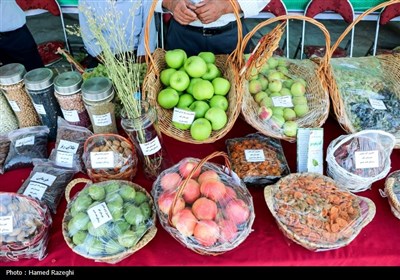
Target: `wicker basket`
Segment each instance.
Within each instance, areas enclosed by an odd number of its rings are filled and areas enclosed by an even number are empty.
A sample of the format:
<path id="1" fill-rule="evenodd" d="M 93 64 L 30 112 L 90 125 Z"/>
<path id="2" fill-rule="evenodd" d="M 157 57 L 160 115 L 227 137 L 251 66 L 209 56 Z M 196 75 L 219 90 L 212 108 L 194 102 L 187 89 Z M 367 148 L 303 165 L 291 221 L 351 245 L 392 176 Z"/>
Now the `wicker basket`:
<path id="1" fill-rule="evenodd" d="M 240 113 L 240 109 L 242 97 L 241 93 L 242 89 L 239 79 L 237 64 L 242 37 L 242 27 L 236 6 L 232 0 L 228 0 L 234 8 L 234 12 L 237 20 L 238 32 L 238 41 L 236 49 L 229 55 L 216 55 L 216 65 L 221 71 L 223 77 L 230 81 L 231 87 L 227 95 L 229 106 L 226 112 L 228 121 L 225 127 L 218 130 L 212 131 L 210 137 L 201 141 L 193 139 L 189 130 L 181 130 L 173 126 L 172 122 L 173 112 L 172 110 L 165 109 L 160 106 L 157 101 L 157 96 L 163 87 L 160 78 L 160 74 L 167 66 L 165 60 L 165 50 L 157 48 L 152 55 L 148 46 L 148 31 L 151 19 L 154 12 L 156 1 L 154 1 L 150 10 L 145 31 L 145 39 L 146 57 L 148 65 L 147 73 L 144 79 L 142 90 L 143 98 L 147 99 L 147 101 L 157 109 L 159 120 L 160 131 L 169 136 L 182 142 L 197 144 L 212 143 L 226 135 L 233 126 Z"/>
<path id="2" fill-rule="evenodd" d="M 308 17 L 292 15 L 286 15 L 269 19 L 260 23 L 256 26 L 244 37 L 242 47 L 242 52 L 253 35 L 260 29 L 265 26 L 278 21 L 284 21 L 276 26 L 273 30 L 260 39 L 258 44 L 246 64 L 242 59 L 241 66 L 241 82 L 243 85 L 243 99 L 241 109 L 242 115 L 247 122 L 264 135 L 292 142 L 296 141 L 296 136 L 286 136 L 281 128 L 276 126 L 272 120 L 263 121 L 259 118 L 258 113 L 259 106 L 249 91 L 249 84 L 248 80 L 251 75 L 254 68 L 259 71 L 264 64 L 278 47 L 279 42 L 286 26 L 286 20 L 303 20 L 311 23 L 317 26 L 323 33 L 325 37 L 326 49 L 329 49 L 330 43 L 330 35 L 325 26 L 313 19 Z M 306 115 L 296 119 L 298 127 L 321 127 L 325 122 L 329 114 L 329 95 L 327 91 L 327 86 L 325 82 L 326 69 L 329 62 L 329 56 L 327 51 L 324 57 L 311 60 L 301 60 L 281 58 L 288 62 L 289 76 L 296 78 L 303 78 L 307 83 L 305 95 L 308 103 L 309 111 Z"/>
<path id="3" fill-rule="evenodd" d="M 68 205 L 63 217 L 62 226 L 62 231 L 64 239 L 69 247 L 76 253 L 86 258 L 91 259 L 97 262 L 116 263 L 128 257 L 145 246 L 147 244 L 155 237 L 157 230 L 156 225 L 156 213 L 153 202 L 153 199 L 145 189 L 138 185 L 129 181 L 121 180 L 110 180 L 106 182 L 95 183 L 98 185 L 102 185 L 114 183 L 125 186 L 128 185 L 138 191 L 145 194 L 148 202 L 152 210 L 149 220 L 146 224 L 146 230 L 140 238 L 138 242 L 132 246 L 124 249 L 124 251 L 113 254 L 104 253 L 104 251 L 98 256 L 88 254 L 79 249 L 77 245 L 73 241 L 68 231 L 68 222 L 76 215 L 71 215 L 72 207 L 69 207 L 92 183 L 89 179 L 79 178 L 70 182 L 67 187 L 65 193 L 65 197 Z M 71 200 L 70 193 L 73 187 L 80 183 L 89 184 Z M 106 223 L 109 224 L 115 225 L 117 221 L 112 220 Z M 118 233 L 113 230 L 109 230 L 108 234 L 112 235 L 114 233 Z M 98 237 L 98 239 L 105 242 L 106 237 Z M 115 190 L 119 192 L 119 189 Z"/>
<path id="4" fill-rule="evenodd" d="M 340 125 L 347 133 L 352 133 L 367 129 L 377 129 L 384 130 L 393 134 L 396 138 L 396 149 L 400 148 L 400 131 L 399 127 L 400 121 L 398 111 L 393 111 L 390 116 L 388 123 L 392 127 L 387 129 L 382 126 L 384 117 L 375 114 L 386 110 L 375 110 L 370 103 L 369 97 L 376 98 L 375 95 L 381 95 L 381 91 L 386 87 L 390 90 L 390 94 L 389 98 L 395 98 L 399 103 L 400 95 L 400 73 L 399 69 L 400 61 L 400 54 L 396 54 L 384 54 L 375 56 L 344 58 L 330 58 L 331 65 L 328 69 L 329 75 L 327 81 L 332 102 L 333 110 Z M 364 12 L 351 24 L 347 28 L 330 49 L 330 56 L 354 26 L 366 16 L 383 8 L 392 4 L 400 3 L 400 0 L 395 0 L 382 3 Z M 355 108 L 353 113 L 351 110 L 351 103 L 358 105 L 362 103 L 366 105 L 368 110 L 361 118 L 356 115 L 362 108 Z M 359 124 L 360 119 L 375 116 L 375 124 Z M 341 75 L 337 67 L 349 65 Z M 349 83 L 341 82 L 339 77 L 349 77 Z M 356 78 L 347 74 L 358 72 L 362 71 Z M 362 99 L 358 98 L 354 100 L 349 99 L 355 97 L 358 90 Z M 362 85 L 358 89 L 353 81 L 357 81 Z M 369 89 L 364 87 L 370 83 Z M 388 99 L 387 96 L 382 99 Z M 395 105 L 393 107 L 399 107 Z"/>
<path id="5" fill-rule="evenodd" d="M 360 197 L 340 189 L 336 183 L 330 178 L 317 173 L 306 173 L 294 173 L 283 178 L 274 185 L 266 186 L 264 190 L 264 195 L 267 206 L 275 219 L 280 229 L 286 237 L 298 244 L 312 251 L 321 251 L 337 249 L 348 245 L 373 218 L 375 214 L 376 210 L 374 203 L 368 198 Z"/>
<path id="6" fill-rule="evenodd" d="M 399 200 L 400 196 L 400 171 L 395 171 L 391 173 L 388 176 L 385 181 L 385 186 L 384 190 L 386 195 L 388 198 L 389 204 L 392 212 L 396 218 L 400 219 L 400 204 Z"/>

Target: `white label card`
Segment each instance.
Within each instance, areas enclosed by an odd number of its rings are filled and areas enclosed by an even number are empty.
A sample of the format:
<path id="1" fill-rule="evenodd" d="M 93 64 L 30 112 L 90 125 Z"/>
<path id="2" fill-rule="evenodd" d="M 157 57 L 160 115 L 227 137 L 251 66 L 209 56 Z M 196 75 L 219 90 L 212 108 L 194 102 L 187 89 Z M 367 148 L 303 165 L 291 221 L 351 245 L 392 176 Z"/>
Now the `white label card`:
<path id="1" fill-rule="evenodd" d="M 189 124 L 189 125 L 193 123 L 195 116 L 195 112 L 190 111 L 174 107 L 172 121 L 182 124 Z"/>
<path id="2" fill-rule="evenodd" d="M 97 228 L 102 225 L 112 220 L 112 216 L 105 202 L 104 202 L 92 207 L 87 210 L 87 213 L 92 223 L 94 228 Z"/>
<path id="3" fill-rule="evenodd" d="M 78 112 L 77 110 L 63 110 L 62 108 L 63 115 L 66 121 L 67 120 L 69 122 L 78 122 L 80 121 L 79 117 Z"/>
<path id="4" fill-rule="evenodd" d="M 56 158 L 55 160 L 57 165 L 59 166 L 71 168 L 73 167 L 74 154 L 72 153 L 61 151 L 57 151 L 56 154 Z"/>
<path id="5" fill-rule="evenodd" d="M 30 137 L 26 137 L 21 139 L 16 140 L 15 145 L 15 147 L 19 147 L 29 145 L 34 145 L 35 141 L 35 137 L 33 136 L 28 136 Z"/>
<path id="6" fill-rule="evenodd" d="M 244 149 L 246 161 L 249 162 L 263 162 L 265 161 L 265 157 L 264 152 L 262 149 L 246 149 L 245 151 Z"/>
<path id="7" fill-rule="evenodd" d="M 314 172 L 318 173 L 323 174 L 323 130 L 321 129 L 312 129 L 310 130 L 308 146 L 307 167 L 308 172 Z"/>
<path id="8" fill-rule="evenodd" d="M 58 143 L 57 149 L 58 151 L 62 151 L 71 153 L 76 154 L 79 147 L 79 143 L 77 143 L 65 140 L 60 140 L 59 145 Z"/>
<path id="9" fill-rule="evenodd" d="M 43 184 L 31 181 L 28 185 L 23 193 L 24 195 L 28 196 L 41 200 L 48 186 L 47 186 Z"/>
<path id="10" fill-rule="evenodd" d="M 378 99 L 369 98 L 370 105 L 375 109 L 380 110 L 385 110 L 387 109 L 383 101 Z"/>
<path id="11" fill-rule="evenodd" d="M 114 153 L 113 151 L 110 151 L 106 152 L 92 152 L 90 153 L 90 157 L 92 168 L 96 169 L 109 168 L 114 168 Z"/>
<path id="12" fill-rule="evenodd" d="M 19 112 L 21 111 L 16 101 L 14 101 L 10 100 L 9 103 L 14 112 Z"/>
<path id="13" fill-rule="evenodd" d="M 34 106 L 38 114 L 42 115 L 46 115 L 46 111 L 43 105 L 41 104 L 37 104 L 33 103 Z"/>
<path id="14" fill-rule="evenodd" d="M 140 144 L 140 147 L 142 151 L 143 155 L 145 155 L 145 156 L 154 154 L 160 150 L 161 149 L 161 145 L 159 140 L 158 137 L 156 137 L 150 141 L 143 144 Z"/>
<path id="15" fill-rule="evenodd" d="M 29 180 L 44 184 L 48 186 L 50 186 L 53 184 L 57 177 L 53 175 L 41 172 L 37 172 L 32 176 L 33 177 Z"/>
<path id="16" fill-rule="evenodd" d="M 377 150 L 373 150 L 369 151 L 356 151 L 355 154 L 355 165 L 356 169 L 360 169 L 375 168 L 379 167 L 379 151 Z"/>
<path id="17" fill-rule="evenodd" d="M 93 120 L 94 124 L 94 125 L 99 126 L 107 126 L 111 124 L 112 123 L 111 114 L 109 113 L 105 113 L 107 114 L 97 115 L 92 115 Z"/>
<path id="18" fill-rule="evenodd" d="M 13 218 L 10 214 L 10 216 L 0 216 L 0 235 L 3 234 L 7 234 L 13 232 Z"/>
<path id="19" fill-rule="evenodd" d="M 294 107 L 293 103 L 292 102 L 292 97 L 288 95 L 286 96 L 280 96 L 272 97 L 272 101 L 275 107 Z"/>

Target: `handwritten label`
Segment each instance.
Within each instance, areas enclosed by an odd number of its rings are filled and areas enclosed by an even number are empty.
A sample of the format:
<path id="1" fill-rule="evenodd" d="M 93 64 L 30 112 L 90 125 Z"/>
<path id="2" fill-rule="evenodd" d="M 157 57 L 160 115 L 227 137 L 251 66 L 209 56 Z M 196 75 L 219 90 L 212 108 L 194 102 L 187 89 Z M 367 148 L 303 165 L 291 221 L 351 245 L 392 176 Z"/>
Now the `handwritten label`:
<path id="1" fill-rule="evenodd" d="M 276 97 L 272 97 L 272 101 L 275 107 L 294 107 L 294 106 L 292 102 L 292 97 L 290 96 L 274 96 Z"/>
<path id="2" fill-rule="evenodd" d="M 66 121 L 67 120 L 69 122 L 78 122 L 80 121 L 79 117 L 78 112 L 77 110 L 66 110 L 62 109 L 63 115 Z"/>
<path id="3" fill-rule="evenodd" d="M 379 151 L 377 150 L 373 150 L 369 151 L 356 151 L 355 154 L 355 165 L 356 169 L 360 169 L 375 168 L 379 167 Z"/>
<path id="4" fill-rule="evenodd" d="M 45 185 L 40 183 L 35 182 L 31 181 L 33 182 L 30 182 L 23 193 L 24 195 L 29 196 L 30 196 L 39 200 L 41 200 L 48 186 Z"/>
<path id="5" fill-rule="evenodd" d="M 187 124 L 189 125 L 193 123 L 195 116 L 195 112 L 190 111 L 174 107 L 172 121 L 182 124 Z"/>
<path id="6" fill-rule="evenodd" d="M 109 168 L 114 168 L 114 153 L 113 151 L 110 151 L 106 152 L 92 152 L 90 153 L 90 157 L 92 168 L 96 169 Z"/>
<path id="7" fill-rule="evenodd" d="M 97 228 L 102 225 L 112 220 L 112 217 L 110 212 L 105 202 L 104 202 L 92 207 L 87 210 L 87 213 L 92 223 L 94 228 Z"/>
<path id="8" fill-rule="evenodd" d="M 299 128 L 297 132 L 297 172 L 314 172 L 318 173 L 323 174 L 323 128 Z"/>
<path id="9" fill-rule="evenodd" d="M 14 112 L 19 112 L 21 111 L 16 101 L 14 101 L 10 100 L 9 103 Z"/>
<path id="10" fill-rule="evenodd" d="M 0 216 L 0 234 L 5 234 L 12 233 L 13 231 L 13 218 L 10 214 L 10 216 Z"/>
<path id="11" fill-rule="evenodd" d="M 15 147 L 27 146 L 28 145 L 34 145 L 35 141 L 35 137 L 33 136 L 29 136 L 21 139 L 16 140 Z"/>
<path id="12" fill-rule="evenodd" d="M 41 104 L 37 104 L 33 103 L 34 106 L 38 114 L 42 115 L 46 115 L 46 111 L 43 105 Z"/>
<path id="13" fill-rule="evenodd" d="M 33 181 L 40 183 L 42 183 L 48 186 L 50 186 L 53 184 L 57 177 L 53 175 L 41 172 L 36 172 L 32 177 L 30 180 Z"/>
<path id="14" fill-rule="evenodd" d="M 246 149 L 245 151 L 244 149 L 246 161 L 251 162 L 263 162 L 265 161 L 265 157 L 264 152 L 262 149 Z"/>
<path id="15" fill-rule="evenodd" d="M 155 138 L 148 142 L 139 145 L 143 154 L 145 156 L 154 154 L 160 150 L 161 149 L 161 145 L 159 140 L 158 137 L 155 137 Z"/>
<path id="16" fill-rule="evenodd" d="M 57 150 L 71 153 L 76 154 L 79 147 L 79 143 L 77 143 L 65 140 L 60 140 L 58 147 L 57 145 Z"/>
<path id="17" fill-rule="evenodd" d="M 111 114 L 109 113 L 105 113 L 107 114 L 97 115 L 92 115 L 93 120 L 94 124 L 94 125 L 99 126 L 107 126 L 111 124 L 112 123 Z"/>
<path id="18" fill-rule="evenodd" d="M 385 110 L 387 109 L 383 101 L 378 99 L 369 98 L 370 105 L 375 109 L 380 110 Z"/>
<path id="19" fill-rule="evenodd" d="M 74 154 L 72 153 L 61 151 L 57 151 L 56 154 L 56 158 L 55 160 L 57 165 L 59 166 L 71 168 L 73 167 Z"/>

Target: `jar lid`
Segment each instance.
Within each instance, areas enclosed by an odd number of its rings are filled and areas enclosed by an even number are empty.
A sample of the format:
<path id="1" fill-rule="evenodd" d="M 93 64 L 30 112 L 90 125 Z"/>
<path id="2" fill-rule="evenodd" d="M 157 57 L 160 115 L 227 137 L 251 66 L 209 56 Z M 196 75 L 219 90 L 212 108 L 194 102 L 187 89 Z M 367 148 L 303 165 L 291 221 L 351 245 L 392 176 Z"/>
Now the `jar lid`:
<path id="1" fill-rule="evenodd" d="M 26 70 L 23 64 L 17 63 L 11 63 L 0 67 L 0 84 L 5 85 L 11 85 L 16 84 L 23 80 L 23 78 L 26 72 Z"/>
<path id="2" fill-rule="evenodd" d="M 59 74 L 54 80 L 54 88 L 57 93 L 61 95 L 70 95 L 80 91 L 81 86 L 82 82 L 82 77 L 78 72 L 74 71 L 70 71 Z"/>
<path id="3" fill-rule="evenodd" d="M 24 79 L 25 85 L 28 90 L 41 90 L 47 88 L 53 84 L 53 72 L 51 69 L 47 68 L 37 68 L 26 73 L 24 77 Z"/>
<path id="4" fill-rule="evenodd" d="M 110 79 L 106 77 L 94 77 L 88 79 L 84 82 L 83 83 L 81 89 L 84 100 L 93 101 L 100 101 L 106 99 L 112 95 L 114 94 L 112 83 Z"/>

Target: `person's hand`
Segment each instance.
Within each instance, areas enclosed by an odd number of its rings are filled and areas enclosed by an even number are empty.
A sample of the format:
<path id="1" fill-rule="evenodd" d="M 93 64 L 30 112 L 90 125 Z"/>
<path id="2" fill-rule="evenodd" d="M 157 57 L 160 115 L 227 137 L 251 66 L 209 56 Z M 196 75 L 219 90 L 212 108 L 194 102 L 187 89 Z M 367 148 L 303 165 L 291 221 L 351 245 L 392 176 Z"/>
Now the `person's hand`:
<path id="1" fill-rule="evenodd" d="M 192 22 L 196 20 L 198 20 L 196 13 L 189 8 L 189 6 L 190 6 L 194 8 L 194 6 L 190 4 L 189 0 L 164 0 L 162 4 L 165 8 L 169 10 L 173 15 L 174 19 L 178 22 L 183 25 L 187 25 Z"/>
<path id="2" fill-rule="evenodd" d="M 233 12 L 232 8 L 229 2 L 228 1 L 218 0 L 203 0 L 203 1 L 195 5 L 194 11 L 197 15 L 198 19 L 204 24 L 207 24 L 215 21 L 221 17 L 222 15 Z"/>

